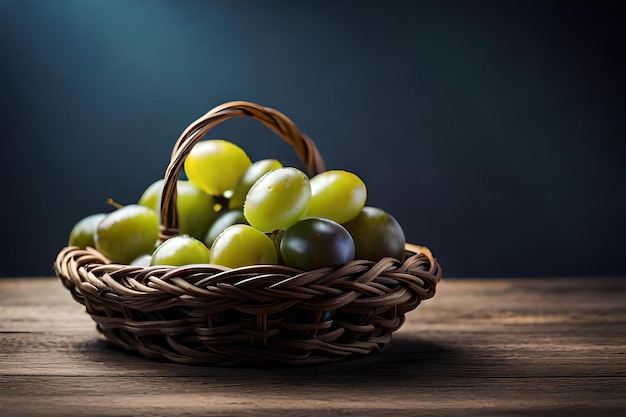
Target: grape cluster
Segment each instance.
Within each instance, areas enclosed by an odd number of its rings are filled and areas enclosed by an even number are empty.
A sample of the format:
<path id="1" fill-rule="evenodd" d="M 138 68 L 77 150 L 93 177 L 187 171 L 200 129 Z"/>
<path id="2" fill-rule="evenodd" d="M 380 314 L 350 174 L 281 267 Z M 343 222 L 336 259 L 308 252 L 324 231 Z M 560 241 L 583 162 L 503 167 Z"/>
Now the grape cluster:
<path id="1" fill-rule="evenodd" d="M 197 142 L 183 163 L 187 180 L 177 180 L 177 204 L 180 234 L 161 242 L 159 236 L 160 199 L 164 185 L 163 178 L 147 187 L 136 203 L 117 207 L 113 212 L 92 214 L 77 222 L 70 233 L 69 246 L 94 247 L 112 262 L 143 266 L 156 265 L 176 266 L 211 263 L 232 268 L 258 264 L 280 264 L 304 270 L 341 266 L 355 259 L 377 261 L 387 256 L 403 261 L 405 256 L 405 235 L 400 225 L 390 214 L 379 208 L 366 206 L 367 190 L 363 181 L 353 173 L 342 170 L 329 170 L 310 177 L 298 168 L 284 166 L 276 159 L 265 159 L 253 162 L 241 148 L 231 142 L 216 139 Z"/>

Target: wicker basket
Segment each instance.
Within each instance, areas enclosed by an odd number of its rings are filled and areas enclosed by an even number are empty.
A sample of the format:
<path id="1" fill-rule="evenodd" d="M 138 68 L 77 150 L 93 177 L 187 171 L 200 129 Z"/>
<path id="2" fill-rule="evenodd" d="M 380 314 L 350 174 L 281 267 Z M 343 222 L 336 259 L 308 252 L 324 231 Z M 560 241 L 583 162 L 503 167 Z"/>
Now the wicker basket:
<path id="1" fill-rule="evenodd" d="M 261 265 L 232 269 L 208 264 L 177 267 L 139 267 L 112 263 L 96 249 L 67 247 L 59 252 L 54 265 L 56 274 L 77 302 L 84 305 L 102 334 L 114 344 L 152 359 L 186 363 L 229 366 L 243 364 L 306 364 L 333 361 L 380 351 L 391 339 L 392 333 L 403 325 L 406 313 L 416 308 L 421 301 L 433 297 L 442 270 L 426 247 L 407 244 L 407 256 L 403 263 L 389 257 L 376 262 L 357 260 L 341 267 L 304 271 L 277 265 Z M 193 146 L 214 127 L 231 118 L 243 116 L 258 120 L 292 146 L 311 176 L 324 170 L 324 163 L 313 142 L 298 130 L 288 118 L 275 110 L 247 102 L 236 101 L 219 105 L 191 124 L 176 142 L 166 173 L 162 199 L 161 240 L 177 234 L 176 185 L 184 161 Z"/>

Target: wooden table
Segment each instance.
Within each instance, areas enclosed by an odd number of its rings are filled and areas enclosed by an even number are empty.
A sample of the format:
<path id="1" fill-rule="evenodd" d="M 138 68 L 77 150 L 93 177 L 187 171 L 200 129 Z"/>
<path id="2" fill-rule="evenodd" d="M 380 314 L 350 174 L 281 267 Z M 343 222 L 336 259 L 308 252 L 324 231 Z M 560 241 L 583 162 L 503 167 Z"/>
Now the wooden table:
<path id="1" fill-rule="evenodd" d="M 265 369 L 200 367 L 156 362 L 117 350 L 100 337 L 82 306 L 74 302 L 56 278 L 0 279 L 0 416 L 259 416 L 552 416 L 626 416 L 626 279 L 515 279 L 475 280 L 443 279 L 436 296 L 409 314 L 406 324 L 396 333 L 393 341 L 382 354 L 338 363 L 290 368 Z"/>

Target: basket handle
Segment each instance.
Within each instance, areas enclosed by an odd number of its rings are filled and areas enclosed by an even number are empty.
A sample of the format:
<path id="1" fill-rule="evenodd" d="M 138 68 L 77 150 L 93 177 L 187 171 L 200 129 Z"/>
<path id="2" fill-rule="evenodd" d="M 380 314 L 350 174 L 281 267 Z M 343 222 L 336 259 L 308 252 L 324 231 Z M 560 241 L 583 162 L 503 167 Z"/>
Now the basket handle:
<path id="1" fill-rule="evenodd" d="M 218 105 L 189 125 L 178 139 L 174 146 L 169 164 L 165 172 L 163 192 L 162 193 L 160 239 L 164 241 L 179 233 L 179 223 L 177 209 L 177 189 L 176 185 L 185 160 L 191 150 L 210 130 L 228 119 L 243 116 L 252 118 L 259 121 L 272 130 L 287 143 L 292 146 L 310 176 L 325 171 L 325 167 L 323 159 L 312 140 L 300 131 L 290 119 L 276 110 L 246 101 L 232 101 Z"/>

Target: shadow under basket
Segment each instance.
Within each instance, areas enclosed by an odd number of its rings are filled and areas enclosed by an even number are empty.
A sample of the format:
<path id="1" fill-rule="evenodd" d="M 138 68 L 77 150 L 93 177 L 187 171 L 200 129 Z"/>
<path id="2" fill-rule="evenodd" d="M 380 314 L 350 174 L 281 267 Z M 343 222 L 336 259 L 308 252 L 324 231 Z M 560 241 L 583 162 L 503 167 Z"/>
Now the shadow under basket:
<path id="1" fill-rule="evenodd" d="M 84 305 L 99 331 L 112 343 L 151 359 L 180 363 L 228 366 L 240 365 L 307 364 L 334 361 L 381 351 L 404 322 L 406 313 L 416 308 L 422 301 L 433 297 L 441 275 L 441 268 L 427 247 L 407 244 L 405 260 L 386 258 L 379 261 L 355 260 L 343 266 L 304 271 L 280 265 L 257 265 L 232 269 L 212 264 L 144 267 L 113 263 L 94 248 L 65 247 L 58 254 L 54 265 L 55 273 L 77 302 Z M 176 185 L 184 160 L 194 145 L 212 128 L 230 118 L 242 116 L 256 119 L 271 129 L 292 146 L 311 176 L 325 170 L 323 161 L 313 142 L 298 130 L 288 118 L 275 110 L 247 102 L 235 101 L 216 107 L 191 124 L 176 142 L 165 176 L 161 210 L 161 241 L 178 234 L 178 218 L 176 210 Z"/>

